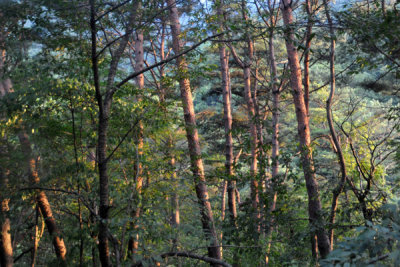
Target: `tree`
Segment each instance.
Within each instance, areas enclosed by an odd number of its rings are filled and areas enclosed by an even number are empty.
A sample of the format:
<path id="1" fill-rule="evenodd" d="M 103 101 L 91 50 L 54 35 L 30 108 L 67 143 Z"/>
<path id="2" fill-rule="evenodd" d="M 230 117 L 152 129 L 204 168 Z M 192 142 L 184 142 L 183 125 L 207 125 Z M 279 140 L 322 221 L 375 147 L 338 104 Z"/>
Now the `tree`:
<path id="1" fill-rule="evenodd" d="M 281 3 L 282 14 L 285 26 L 287 27 L 286 34 L 286 38 L 285 42 L 288 55 L 290 71 L 290 80 L 293 92 L 293 98 L 295 107 L 298 126 L 298 131 L 304 176 L 306 183 L 309 204 L 308 205 L 309 218 L 311 227 L 315 227 L 316 231 L 319 251 L 323 258 L 327 256 L 330 250 L 330 246 L 328 237 L 324 229 L 325 225 L 323 217 L 321 201 L 320 201 L 318 184 L 315 178 L 313 159 L 312 160 L 311 140 L 308 115 L 304 100 L 304 95 L 301 78 L 301 71 L 297 51 L 297 49 L 294 44 L 295 40 L 294 41 L 293 29 L 290 28 L 293 22 L 292 7 L 293 2 L 291 1 L 282 0 Z"/>
<path id="2" fill-rule="evenodd" d="M 187 136 L 192 169 L 196 191 L 199 203 L 203 231 L 210 243 L 208 246 L 208 254 L 210 258 L 222 259 L 222 249 L 219 245 L 218 238 L 215 227 L 211 205 L 209 201 L 208 192 L 204 172 L 203 163 L 201 157 L 201 151 L 198 134 L 196 127 L 196 122 L 190 84 L 187 74 L 187 63 L 183 57 L 178 57 L 176 63 L 179 75 L 179 82 L 183 108 L 184 113 L 186 134 Z M 182 46 L 180 38 L 180 29 L 179 16 L 175 0 L 167 0 L 167 4 L 169 9 L 169 18 L 171 23 L 171 27 L 173 42 L 173 49 L 176 55 L 180 54 L 182 50 Z"/>

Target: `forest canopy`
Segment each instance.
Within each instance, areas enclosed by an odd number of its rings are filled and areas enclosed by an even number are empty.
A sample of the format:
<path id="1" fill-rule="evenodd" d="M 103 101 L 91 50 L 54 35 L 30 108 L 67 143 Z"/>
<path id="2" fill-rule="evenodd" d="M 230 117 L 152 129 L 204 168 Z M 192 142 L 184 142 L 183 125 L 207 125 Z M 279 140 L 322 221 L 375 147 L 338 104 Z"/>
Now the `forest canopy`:
<path id="1" fill-rule="evenodd" d="M 400 80 L 400 0 L 175 0 L 2 0 L 0 8 L 0 266 L 296 266 L 400 266 Z"/>

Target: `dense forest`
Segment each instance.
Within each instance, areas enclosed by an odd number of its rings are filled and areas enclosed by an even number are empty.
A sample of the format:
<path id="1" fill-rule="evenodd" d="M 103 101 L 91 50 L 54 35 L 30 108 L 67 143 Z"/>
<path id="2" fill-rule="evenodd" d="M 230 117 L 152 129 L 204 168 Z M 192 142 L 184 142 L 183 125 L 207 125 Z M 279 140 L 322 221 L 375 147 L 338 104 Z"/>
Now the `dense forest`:
<path id="1" fill-rule="evenodd" d="M 1 0 L 0 6 L 0 266 L 281 266 L 400 266 L 400 22 L 400 0 L 83 0 Z"/>

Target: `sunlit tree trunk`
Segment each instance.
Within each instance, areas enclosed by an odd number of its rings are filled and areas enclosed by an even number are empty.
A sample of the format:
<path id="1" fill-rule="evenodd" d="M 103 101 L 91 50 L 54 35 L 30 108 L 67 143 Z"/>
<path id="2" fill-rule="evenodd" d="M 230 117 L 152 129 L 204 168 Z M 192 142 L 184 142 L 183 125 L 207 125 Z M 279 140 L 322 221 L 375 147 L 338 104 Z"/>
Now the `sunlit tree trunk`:
<path id="1" fill-rule="evenodd" d="M 62 238 L 61 233 L 57 226 L 56 222 L 53 216 L 50 204 L 45 193 L 40 190 L 36 190 L 36 201 L 38 205 L 41 212 L 46 220 L 46 225 L 49 233 L 52 238 L 53 243 L 56 255 L 61 261 L 65 261 L 66 251 L 67 253 L 66 247 Z M 25 157 L 27 170 L 28 172 L 29 182 L 34 185 L 38 184 L 40 181 L 37 171 L 36 162 L 32 154 L 31 144 L 30 144 L 27 133 L 23 127 L 18 135 L 22 150 Z M 1 232 L 4 234 L 8 234 L 3 241 L 3 245 L 9 240 L 11 243 L 10 227 L 9 220 L 5 220 L 6 224 L 1 228 L 6 230 Z M 11 92 L 12 88 L 12 83 L 10 79 L 6 79 L 6 81 L 2 83 L 3 95 Z M 7 245 L 6 254 L 12 257 L 12 248 Z M 0 67 L 3 68 L 5 52 L 5 50 L 2 50 L 1 66 Z M 8 210 L 8 205 L 4 205 L 4 210 Z M 3 209 L 3 202 L 2 204 L 2 211 Z"/>
<path id="2" fill-rule="evenodd" d="M 215 226 L 205 178 L 203 163 L 201 156 L 201 151 L 195 117 L 194 107 L 188 74 L 188 68 L 184 57 L 178 57 L 176 62 L 179 73 L 179 80 L 181 96 L 183 107 L 186 131 L 191 162 L 191 167 L 194 178 L 196 193 L 198 198 L 201 216 L 203 230 L 209 242 L 208 251 L 208 255 L 213 258 L 220 259 L 222 258 L 222 250 L 219 244 Z M 180 39 L 180 27 L 178 11 L 175 0 L 166 0 L 169 7 L 169 17 L 171 25 L 171 30 L 173 42 L 173 49 L 175 54 L 179 54 L 181 52 L 182 46 Z"/>
<path id="3" fill-rule="evenodd" d="M 63 261 L 65 260 L 67 250 L 66 249 L 63 238 L 54 218 L 51 207 L 45 192 L 41 190 L 37 190 L 36 195 L 36 200 L 39 208 L 45 220 L 46 225 L 49 233 L 52 238 L 53 244 L 57 257 Z M 28 176 L 31 184 L 35 185 L 39 183 L 40 179 L 38 174 L 36 165 L 36 161 L 33 156 L 30 142 L 27 135 L 24 131 L 18 134 L 21 145 L 22 150 L 26 158 L 26 163 L 28 172 Z"/>
<path id="4" fill-rule="evenodd" d="M 13 266 L 13 252 L 11 236 L 11 223 L 8 215 L 9 207 L 8 205 L 9 199 L 3 197 L 1 191 L 0 196 L 1 211 L 0 214 L 0 228 L 1 226 L 0 233 L 0 267 L 9 267 Z M 1 177 L 0 178 L 0 185 L 2 188 L 2 190 L 6 188 L 5 178 L 3 173 L 0 173 Z"/>
<path id="5" fill-rule="evenodd" d="M 319 251 L 322 257 L 326 257 L 330 251 L 330 245 L 328 236 L 325 230 L 325 224 L 323 216 L 323 212 L 319 194 L 319 190 L 317 181 L 315 175 L 314 165 L 312 157 L 311 142 L 311 138 L 309 124 L 309 119 L 304 99 L 304 94 L 302 86 L 300 65 L 297 50 L 295 43 L 294 32 L 292 26 L 293 21 L 292 6 L 292 0 L 281 0 L 281 6 L 284 24 L 287 28 L 285 33 L 286 37 L 285 42 L 289 61 L 290 71 L 290 78 L 295 109 L 298 126 L 298 134 L 300 143 L 301 159 L 306 185 L 308 196 L 308 208 L 310 224 L 311 227 L 316 230 Z"/>

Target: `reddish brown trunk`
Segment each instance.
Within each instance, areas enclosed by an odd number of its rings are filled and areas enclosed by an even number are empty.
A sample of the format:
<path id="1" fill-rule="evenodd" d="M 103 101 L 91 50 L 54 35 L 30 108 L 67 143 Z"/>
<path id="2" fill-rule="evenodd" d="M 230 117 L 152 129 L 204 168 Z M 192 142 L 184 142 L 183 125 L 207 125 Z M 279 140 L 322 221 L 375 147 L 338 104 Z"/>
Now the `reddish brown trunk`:
<path id="1" fill-rule="evenodd" d="M 9 218 L 8 217 L 8 209 L 9 211 L 8 203 L 9 199 L 2 199 L 1 203 L 0 222 L 1 231 L 0 234 L 0 266 L 5 267 L 12 267 L 13 265 L 13 252 L 11 236 L 11 223 Z M 1 180 L 0 184 L 0 185 L 4 185 Z M 2 177 L 0 177 L 0 179 L 2 179 Z M 1 172 L 0 175 L 2 175 Z"/>
<path id="2" fill-rule="evenodd" d="M 67 251 L 59 229 L 53 216 L 51 207 L 45 192 L 37 189 L 37 194 L 36 199 L 38 206 L 45 220 L 46 225 L 49 233 L 52 238 L 56 254 L 59 259 L 65 260 L 66 253 Z M 19 139 L 21 144 L 22 150 L 27 159 L 28 173 L 29 179 L 32 184 L 36 184 L 40 182 L 40 179 L 36 169 L 36 162 L 32 155 L 31 145 L 27 135 L 24 131 L 19 134 Z"/>
<path id="3" fill-rule="evenodd" d="M 220 44 L 219 48 L 220 64 L 221 75 L 223 100 L 224 114 L 225 145 L 225 168 L 226 174 L 228 181 L 227 185 L 228 197 L 228 205 L 230 217 L 234 225 L 236 220 L 237 215 L 236 204 L 235 192 L 236 186 L 236 181 L 232 179 L 234 175 L 233 164 L 234 160 L 233 151 L 232 124 L 231 96 L 230 85 L 229 60 L 229 56 L 224 45 Z M 221 32 L 223 29 L 223 17 L 222 6 L 224 2 L 220 1 L 216 4 L 218 5 L 217 12 L 219 17 L 219 21 Z M 222 35 L 219 39 L 223 39 Z"/>
<path id="4" fill-rule="evenodd" d="M 51 208 L 49 203 L 47 197 L 43 191 L 42 191 L 38 193 L 37 200 L 39 208 L 45 220 L 45 222 L 49 232 L 53 239 L 53 244 L 58 258 L 65 260 L 66 250 L 63 239 L 62 239 L 60 230 L 58 228 L 56 224 L 55 219 L 53 216 Z"/>
<path id="5" fill-rule="evenodd" d="M 296 114 L 298 125 L 298 132 L 300 144 L 301 158 L 308 196 L 308 208 L 310 224 L 312 228 L 316 229 L 319 252 L 323 258 L 329 254 L 330 250 L 329 240 L 325 230 L 325 226 L 319 192 L 318 184 L 315 175 L 311 146 L 311 140 L 308 115 L 304 100 L 304 95 L 301 78 L 301 71 L 298 56 L 297 49 L 294 43 L 294 35 L 292 27 L 293 20 L 292 9 L 291 5 L 292 1 L 288 0 L 281 0 L 281 6 L 284 23 L 287 28 L 286 35 L 286 45 L 291 73 L 290 77 Z"/>
<path id="6" fill-rule="evenodd" d="M 201 156 L 201 151 L 195 117 L 194 107 L 190 85 L 190 82 L 187 76 L 188 68 L 184 57 L 179 57 L 176 61 L 180 77 L 179 80 L 181 96 L 183 107 L 186 131 L 188 143 L 192 169 L 197 197 L 199 202 L 202 225 L 204 233 L 209 240 L 208 255 L 213 258 L 220 259 L 222 258 L 222 250 L 220 248 L 214 222 L 211 206 L 209 199 L 204 172 L 203 162 Z M 182 47 L 180 40 L 180 27 L 178 11 L 177 9 L 175 0 L 167 0 L 167 4 L 169 7 L 169 16 L 171 24 L 171 28 L 173 43 L 173 49 L 175 54 L 180 54 Z"/>

